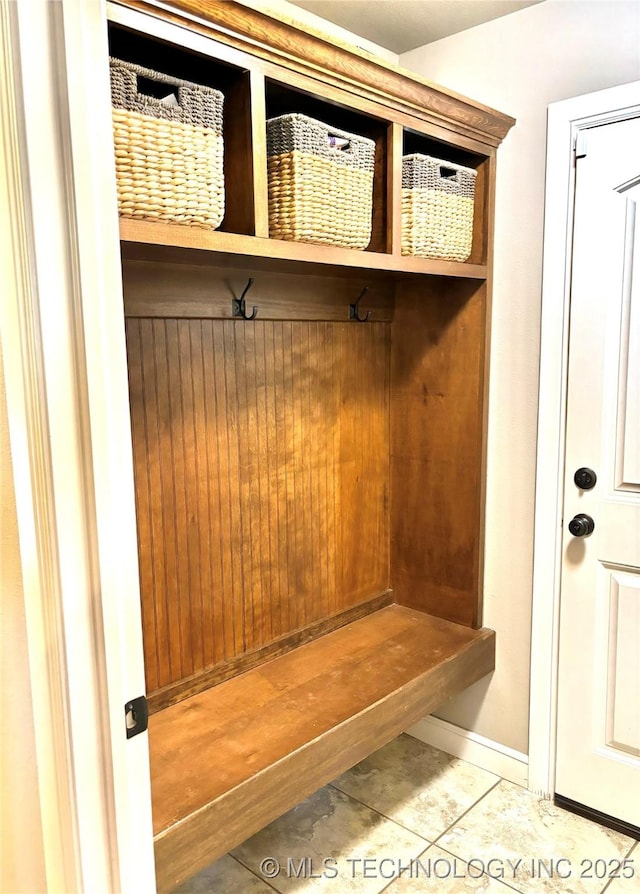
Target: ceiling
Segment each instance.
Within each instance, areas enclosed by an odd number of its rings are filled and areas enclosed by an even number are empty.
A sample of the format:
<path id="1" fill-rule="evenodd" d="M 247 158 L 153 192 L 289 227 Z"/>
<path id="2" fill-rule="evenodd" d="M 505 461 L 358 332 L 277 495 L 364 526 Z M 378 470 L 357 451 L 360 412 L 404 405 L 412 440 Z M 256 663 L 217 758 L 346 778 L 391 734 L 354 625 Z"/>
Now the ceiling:
<path id="1" fill-rule="evenodd" d="M 426 44 L 538 3 L 543 0 L 289 0 L 295 5 L 373 42 L 397 54 L 403 53 Z"/>

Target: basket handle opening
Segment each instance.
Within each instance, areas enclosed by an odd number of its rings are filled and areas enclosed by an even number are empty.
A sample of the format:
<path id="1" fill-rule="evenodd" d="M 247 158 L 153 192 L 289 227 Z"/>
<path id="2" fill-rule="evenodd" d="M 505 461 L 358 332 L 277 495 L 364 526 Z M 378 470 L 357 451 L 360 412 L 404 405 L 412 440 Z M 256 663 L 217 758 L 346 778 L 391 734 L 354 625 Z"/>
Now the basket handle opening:
<path id="1" fill-rule="evenodd" d="M 138 94 L 154 99 L 165 105 L 175 106 L 179 106 L 178 87 L 173 88 L 167 84 L 138 74 L 137 79 L 137 90 Z"/>
<path id="2" fill-rule="evenodd" d="M 330 148 L 340 151 L 347 152 L 351 150 L 351 141 L 346 138 L 328 132 L 327 137 Z"/>
<path id="3" fill-rule="evenodd" d="M 439 175 L 441 179 L 452 180 L 457 180 L 459 172 L 457 170 L 444 166 L 440 166 L 439 171 Z"/>

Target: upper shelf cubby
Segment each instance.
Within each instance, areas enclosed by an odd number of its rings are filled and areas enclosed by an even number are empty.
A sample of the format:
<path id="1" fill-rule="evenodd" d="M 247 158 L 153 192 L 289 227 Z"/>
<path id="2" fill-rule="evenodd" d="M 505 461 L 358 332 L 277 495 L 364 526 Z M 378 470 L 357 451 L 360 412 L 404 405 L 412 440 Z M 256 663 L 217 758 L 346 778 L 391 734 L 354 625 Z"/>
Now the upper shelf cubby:
<path id="1" fill-rule="evenodd" d="M 391 250 L 389 234 L 388 173 L 388 147 L 390 124 L 388 120 L 364 113 L 349 105 L 327 100 L 299 89 L 295 89 L 271 79 L 265 79 L 266 115 L 267 120 L 290 115 L 302 115 L 326 125 L 330 132 L 352 135 L 373 141 L 375 147 L 373 161 L 373 192 L 371 197 L 359 199 L 371 204 L 371 234 L 365 249 L 369 252 L 386 252 Z M 334 177 L 340 177 L 340 165 L 332 163 Z M 329 193 L 334 184 L 327 183 L 327 205 L 331 202 Z M 353 208 L 354 216 L 362 209 Z M 341 149 L 335 149 L 336 156 L 340 154 Z"/>
<path id="2" fill-rule="evenodd" d="M 247 70 L 212 57 L 191 51 L 172 43 L 125 28 L 109 24 L 109 52 L 112 57 L 141 66 L 146 69 L 220 91 L 224 95 L 223 112 L 223 162 L 225 205 L 224 216 L 218 229 L 223 232 L 251 235 L 256 235 L 256 218 L 252 140 L 251 76 Z"/>
<path id="3" fill-rule="evenodd" d="M 172 246 L 174 258 L 184 249 L 184 261 L 194 260 L 193 249 L 200 250 L 199 263 L 217 263 L 214 256 L 207 262 L 205 252 L 261 259 L 281 268 L 283 264 L 305 262 L 334 273 L 336 268 L 368 269 L 386 274 L 427 274 L 486 278 L 487 234 L 490 224 L 487 200 L 495 148 L 415 117 L 338 84 L 318 81 L 298 71 L 290 72 L 290 60 L 277 63 L 251 55 L 247 48 L 222 51 L 216 41 L 191 38 L 182 45 L 183 30 L 170 25 L 146 34 L 135 27 L 137 15 L 119 12 L 109 24 L 109 49 L 112 56 L 167 75 L 221 91 L 224 96 L 223 128 L 224 216 L 216 229 L 142 217 L 121 217 L 121 240 L 137 246 L 136 255 L 144 254 L 144 246 Z M 275 226 L 270 227 L 266 120 L 295 113 L 326 123 L 330 127 L 372 139 L 375 145 L 371 234 L 368 244 L 355 248 L 276 238 Z M 473 168 L 477 173 L 471 256 L 465 261 L 402 255 L 402 156 L 419 152 Z"/>
<path id="4" fill-rule="evenodd" d="M 470 253 L 464 262 L 469 265 L 486 264 L 487 256 L 487 235 L 489 228 L 487 197 L 487 181 L 491 159 L 487 155 L 471 151 L 465 147 L 433 138 L 427 134 L 403 128 L 402 153 L 403 157 L 419 155 L 442 162 L 436 170 L 446 188 L 451 188 L 450 196 L 461 191 L 466 194 L 466 190 L 457 188 L 456 180 L 461 184 L 467 179 L 463 168 L 473 173 L 471 183 L 473 191 L 473 201 L 472 220 L 469 221 L 471 246 Z M 467 201 L 460 195 L 456 198 L 447 198 L 445 192 L 444 201 Z M 452 227 L 460 223 L 452 219 Z"/>

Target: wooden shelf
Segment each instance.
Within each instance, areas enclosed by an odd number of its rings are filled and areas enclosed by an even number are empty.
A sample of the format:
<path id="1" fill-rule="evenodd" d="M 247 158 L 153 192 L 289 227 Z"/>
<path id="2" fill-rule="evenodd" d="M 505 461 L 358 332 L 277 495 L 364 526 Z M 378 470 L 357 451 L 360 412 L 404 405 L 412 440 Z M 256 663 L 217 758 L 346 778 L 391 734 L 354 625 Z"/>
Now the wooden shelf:
<path id="1" fill-rule="evenodd" d="M 299 262 L 320 267 L 375 271 L 386 273 L 446 276 L 485 280 L 488 268 L 484 265 L 417 258 L 391 254 L 262 238 L 161 222 L 120 218 L 120 236 L 123 243 L 136 245 L 135 258 L 144 259 L 144 246 L 157 246 L 211 252 L 211 264 L 220 264 L 220 254 L 251 258 L 253 263 L 258 259 L 280 263 L 284 261 Z M 150 259 L 157 260 L 157 255 L 151 250 Z M 206 263 L 201 254 L 197 262 Z"/>
<path id="2" fill-rule="evenodd" d="M 167 892 L 377 749 L 494 668 L 494 632 L 485 629 L 474 630 L 393 604 L 150 717 L 149 725 L 154 831 L 158 892 Z"/>

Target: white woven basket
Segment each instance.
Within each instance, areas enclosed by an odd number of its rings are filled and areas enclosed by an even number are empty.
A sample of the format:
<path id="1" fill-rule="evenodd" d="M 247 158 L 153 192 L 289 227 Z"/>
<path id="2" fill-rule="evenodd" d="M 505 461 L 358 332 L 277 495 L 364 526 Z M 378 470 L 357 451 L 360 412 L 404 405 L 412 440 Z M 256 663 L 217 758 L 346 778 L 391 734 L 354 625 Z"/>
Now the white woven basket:
<path id="1" fill-rule="evenodd" d="M 316 120 L 300 114 L 290 114 L 267 120 L 269 216 L 269 231 L 272 238 L 336 245 L 356 249 L 365 249 L 371 240 L 373 183 L 375 144 L 372 140 L 330 127 Z"/>
<path id="2" fill-rule="evenodd" d="M 402 254 L 458 261 L 466 261 L 470 255 L 472 247 L 476 170 L 421 154 L 413 154 L 403 157 L 402 194 Z"/>
<path id="3" fill-rule="evenodd" d="M 119 213 L 125 217 L 158 220 L 216 229 L 222 221 L 224 213 L 223 141 L 222 122 L 223 94 L 216 90 L 177 79 L 113 58 L 110 65 L 113 124 Z M 154 93 L 165 92 L 152 85 L 166 85 L 166 98 L 146 94 L 142 88 L 150 83 Z"/>

